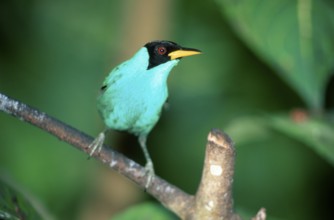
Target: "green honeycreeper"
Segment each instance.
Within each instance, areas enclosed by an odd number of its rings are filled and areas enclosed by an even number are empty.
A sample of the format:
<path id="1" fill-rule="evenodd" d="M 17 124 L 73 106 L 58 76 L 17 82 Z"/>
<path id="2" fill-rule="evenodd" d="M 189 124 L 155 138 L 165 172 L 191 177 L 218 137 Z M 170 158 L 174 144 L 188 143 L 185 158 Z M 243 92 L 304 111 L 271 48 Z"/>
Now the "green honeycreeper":
<path id="1" fill-rule="evenodd" d="M 148 176 L 146 188 L 150 185 L 151 181 L 154 176 L 154 171 L 153 164 L 147 149 L 146 142 L 148 135 L 159 119 L 162 108 L 166 101 L 168 96 L 167 78 L 172 68 L 177 65 L 182 57 L 199 54 L 202 52 L 196 49 L 185 48 L 171 41 L 153 41 L 146 44 L 131 58 L 113 69 L 104 81 L 101 87 L 97 102 L 98 110 L 104 121 L 106 128 L 90 145 L 92 156 L 96 149 L 101 150 L 105 137 L 105 132 L 110 129 L 128 132 L 138 136 L 139 143 L 144 153 L 146 160 L 146 169 Z"/>

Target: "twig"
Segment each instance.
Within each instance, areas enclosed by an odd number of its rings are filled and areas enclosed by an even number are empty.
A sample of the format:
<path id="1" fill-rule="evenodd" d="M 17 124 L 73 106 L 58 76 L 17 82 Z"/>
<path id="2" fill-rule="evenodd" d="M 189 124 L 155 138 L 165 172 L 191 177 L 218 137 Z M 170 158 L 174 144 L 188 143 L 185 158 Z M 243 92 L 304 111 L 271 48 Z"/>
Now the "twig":
<path id="1" fill-rule="evenodd" d="M 235 149 L 231 140 L 227 135 L 216 129 L 209 133 L 202 179 L 197 194 L 194 196 L 188 194 L 171 184 L 157 176 L 156 175 L 149 187 L 145 190 L 153 196 L 165 206 L 178 215 L 182 219 L 198 220 L 207 219 L 218 219 L 235 220 L 240 219 L 238 215 L 233 212 L 232 187 L 234 168 Z M 93 140 L 93 138 L 62 122 L 19 101 L 10 98 L 0 93 L 0 110 L 42 129 L 64 141 L 74 146 L 78 149 L 88 154 L 90 153 L 88 147 Z M 132 160 L 106 146 L 99 152 L 93 155 L 93 157 L 130 179 L 137 184 L 144 188 L 147 181 L 147 176 L 144 168 Z M 255 219 L 265 220 L 265 212 L 260 210 Z"/>
<path id="2" fill-rule="evenodd" d="M 266 209 L 265 208 L 261 208 L 258 212 L 256 216 L 251 219 L 253 220 L 266 220 Z"/>
<path id="3" fill-rule="evenodd" d="M 28 122 L 46 131 L 60 139 L 74 146 L 78 149 L 88 154 L 89 152 L 88 146 L 93 140 L 93 138 L 62 122 L 50 116 L 16 100 L 10 98 L 0 93 L 0 110 L 9 114 L 23 121 Z M 120 173 L 126 176 L 140 186 L 144 188 L 147 181 L 146 180 L 147 176 L 144 168 L 132 160 L 117 152 L 105 146 L 104 146 L 100 153 L 92 155 L 93 157 Z M 188 201 L 191 201 L 193 197 L 187 194 L 178 188 L 170 184 L 164 180 L 156 176 L 147 191 L 149 193 L 174 212 L 181 216 L 185 215 L 183 210 L 187 210 L 188 205 Z"/>
<path id="4" fill-rule="evenodd" d="M 236 214 L 235 216 L 233 209 L 232 188 L 234 169 L 235 150 L 231 139 L 224 133 L 214 128 L 209 134 L 206 149 L 206 153 L 202 177 L 199 188 L 196 194 L 196 217 L 193 219 L 240 219 Z"/>

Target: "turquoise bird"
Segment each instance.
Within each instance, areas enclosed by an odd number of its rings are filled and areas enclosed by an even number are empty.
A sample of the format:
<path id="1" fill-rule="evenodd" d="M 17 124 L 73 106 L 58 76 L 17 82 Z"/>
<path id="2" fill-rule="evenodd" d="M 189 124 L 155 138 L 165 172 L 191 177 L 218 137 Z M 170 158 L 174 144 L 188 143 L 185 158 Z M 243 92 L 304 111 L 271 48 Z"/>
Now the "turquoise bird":
<path id="1" fill-rule="evenodd" d="M 154 175 L 153 163 L 148 152 L 146 144 L 147 136 L 158 121 L 160 117 L 161 110 L 166 101 L 168 96 L 167 79 L 170 72 L 174 66 L 176 66 L 182 57 L 199 54 L 201 53 L 198 49 L 185 48 L 171 41 L 154 41 L 146 44 L 131 58 L 113 69 L 104 81 L 101 87 L 97 102 L 98 110 L 104 121 L 106 128 L 90 145 L 91 151 L 90 156 L 97 150 L 100 151 L 104 142 L 106 130 L 111 129 L 128 132 L 138 136 L 139 143 L 144 153 L 146 160 L 146 169 L 148 176 L 146 188 L 149 186 Z"/>

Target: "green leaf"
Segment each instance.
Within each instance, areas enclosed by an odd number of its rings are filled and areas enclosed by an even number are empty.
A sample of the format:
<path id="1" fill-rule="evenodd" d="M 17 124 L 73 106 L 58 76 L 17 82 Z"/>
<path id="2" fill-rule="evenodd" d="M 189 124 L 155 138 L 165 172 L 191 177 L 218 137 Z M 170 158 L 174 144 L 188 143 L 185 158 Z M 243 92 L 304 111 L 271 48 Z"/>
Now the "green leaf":
<path id="1" fill-rule="evenodd" d="M 270 128 L 280 132 L 302 143 L 311 148 L 321 156 L 327 160 L 334 166 L 334 127 L 328 118 L 320 118 L 312 117 L 305 112 L 299 110 L 291 115 L 285 114 L 268 114 L 266 117 L 254 116 L 243 117 L 233 121 L 230 125 L 226 127 L 225 131 L 231 135 L 233 140 L 237 140 L 238 144 L 248 143 L 259 140 L 271 141 Z"/>
<path id="2" fill-rule="evenodd" d="M 289 83 L 300 95 L 312 110 L 321 110 L 323 106 L 325 87 L 334 66 L 334 43 L 333 39 L 334 31 L 334 5 L 331 1 L 293 0 L 216 0 L 222 8 L 230 23 L 234 28 L 239 36 L 248 44 L 250 48 L 275 69 L 277 73 Z"/>
<path id="3" fill-rule="evenodd" d="M 270 140 L 270 134 L 266 120 L 262 117 L 256 116 L 243 116 L 245 117 L 240 117 L 235 119 L 227 126 L 226 126 L 224 130 L 230 135 L 233 140 L 237 140 L 238 145 L 239 144 L 243 144 L 252 142 L 260 140 Z"/>
<path id="4" fill-rule="evenodd" d="M 9 220 L 19 220 L 23 219 L 28 220 L 37 220 L 42 219 L 41 217 L 27 199 L 19 192 L 14 189 L 6 183 L 1 180 L 0 181 L 0 219 Z"/>
<path id="5" fill-rule="evenodd" d="M 273 128 L 305 144 L 313 149 L 318 153 L 324 158 L 328 160 L 334 166 L 334 129 L 333 125 L 328 120 L 324 119 L 311 118 L 307 116 L 303 120 L 297 121 L 293 120 L 290 116 L 286 115 L 277 115 L 269 117 L 269 125 Z"/>
<path id="6" fill-rule="evenodd" d="M 112 220 L 129 220 L 127 219 L 136 220 L 143 220 L 141 219 L 150 220 L 171 220 L 178 219 L 171 213 L 166 210 L 166 209 L 159 205 L 154 203 L 144 203 L 132 207 L 121 213 L 116 216 L 112 216 Z"/>

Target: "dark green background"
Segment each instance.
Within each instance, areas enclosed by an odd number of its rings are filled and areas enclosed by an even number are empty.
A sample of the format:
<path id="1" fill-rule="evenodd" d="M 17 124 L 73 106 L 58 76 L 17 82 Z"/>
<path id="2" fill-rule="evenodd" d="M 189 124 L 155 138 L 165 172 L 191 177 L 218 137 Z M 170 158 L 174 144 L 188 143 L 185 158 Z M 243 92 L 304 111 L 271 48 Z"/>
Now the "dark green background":
<path id="1" fill-rule="evenodd" d="M 263 0 L 239 1 L 226 0 L 206 1 L 146 1 L 141 4 L 135 1 L 82 0 L 62 1 L 32 1 L 13 0 L 0 2 L 0 92 L 33 106 L 93 136 L 97 135 L 104 127 L 96 109 L 96 97 L 100 84 L 110 69 L 129 57 L 148 41 L 159 39 L 168 39 L 203 51 L 203 55 L 183 59 L 169 77 L 170 108 L 164 112 L 161 119 L 149 137 L 148 144 L 157 174 L 190 193 L 195 193 L 200 179 L 207 134 L 211 128 L 219 128 L 227 132 L 235 142 L 237 151 L 234 197 L 237 210 L 248 215 L 254 215 L 261 207 L 265 207 L 269 216 L 281 219 L 332 219 L 334 142 L 333 113 L 334 83 L 330 81 L 334 65 L 334 4 L 329 0 L 312 1 L 308 0 L 267 1 Z M 110 216 L 132 204 L 137 204 L 146 199 L 145 194 L 132 184 L 123 184 L 124 179 L 109 171 L 93 160 L 86 160 L 87 156 L 44 132 L 0 112 L 0 170 L 39 200 L 56 219 L 107 219 L 91 213 L 107 212 Z M 112 134 L 109 141 L 116 148 L 137 161 L 144 162 L 144 158 L 135 138 L 127 135 Z M 298 125 L 291 116 L 297 107 L 308 117 Z M 110 191 L 125 192 L 117 194 L 103 194 L 98 189 L 101 185 L 110 187 Z M 311 35 L 300 36 L 302 30 L 311 30 Z M 300 6 L 307 9 L 298 12 Z"/>

